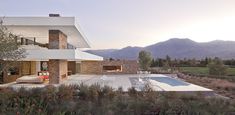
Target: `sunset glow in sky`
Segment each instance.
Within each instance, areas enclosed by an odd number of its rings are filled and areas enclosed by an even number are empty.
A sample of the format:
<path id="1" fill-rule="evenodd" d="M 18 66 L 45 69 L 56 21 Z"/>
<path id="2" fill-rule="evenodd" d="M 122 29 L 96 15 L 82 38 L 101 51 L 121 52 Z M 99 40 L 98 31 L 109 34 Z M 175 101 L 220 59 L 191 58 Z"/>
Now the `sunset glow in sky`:
<path id="1" fill-rule="evenodd" d="M 235 0 L 1 0 L 0 7 L 0 16 L 48 16 L 49 13 L 58 13 L 62 16 L 75 16 L 79 19 L 79 23 L 84 33 L 90 42 L 93 49 L 122 48 L 128 46 L 145 46 L 149 45 L 172 38 L 188 38 L 198 42 L 206 42 L 214 40 L 235 40 Z"/>

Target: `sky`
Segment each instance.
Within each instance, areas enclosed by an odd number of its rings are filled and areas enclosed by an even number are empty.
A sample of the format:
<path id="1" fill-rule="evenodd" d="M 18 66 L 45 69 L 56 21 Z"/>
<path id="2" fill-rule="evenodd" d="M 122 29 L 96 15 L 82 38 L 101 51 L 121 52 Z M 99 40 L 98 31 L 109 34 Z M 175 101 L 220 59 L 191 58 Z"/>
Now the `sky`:
<path id="1" fill-rule="evenodd" d="M 206 42 L 214 40 L 235 40 L 235 0 L 0 0 L 0 16 L 48 16 L 49 13 L 58 13 L 62 16 L 74 16 L 78 18 L 81 29 L 88 39 L 91 44 L 92 49 L 99 49 L 122 48 L 128 46 L 139 46 L 143 47 L 149 45 L 154 44 L 158 42 L 165 41 L 171 38 L 187 38 L 199 42 Z"/>

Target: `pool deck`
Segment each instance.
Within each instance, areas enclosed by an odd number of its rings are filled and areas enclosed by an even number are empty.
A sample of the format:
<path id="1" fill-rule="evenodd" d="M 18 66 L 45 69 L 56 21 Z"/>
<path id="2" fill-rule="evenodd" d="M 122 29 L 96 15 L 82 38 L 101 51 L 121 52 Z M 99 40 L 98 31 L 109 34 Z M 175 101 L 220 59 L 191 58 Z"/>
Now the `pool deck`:
<path id="1" fill-rule="evenodd" d="M 196 85 L 189 83 L 177 78 L 176 75 L 171 74 L 167 75 L 157 74 L 135 74 L 115 75 L 82 75 L 78 74 L 76 75 L 72 75 L 67 78 L 68 79 L 61 81 L 63 82 L 58 85 L 78 85 L 82 83 L 88 85 L 96 84 L 96 83 L 102 86 L 106 85 L 111 87 L 115 89 L 117 89 L 121 87 L 124 91 L 128 91 L 129 88 L 134 87 L 138 90 L 140 90 L 147 84 L 155 91 L 168 91 L 189 92 L 193 92 L 197 91 L 204 92 L 212 92 L 213 90 Z M 49 83 L 39 84 L 18 84 L 14 82 L 6 84 L 1 84 L 0 87 L 12 87 L 13 89 L 17 89 L 22 87 L 27 88 L 45 87 Z"/>

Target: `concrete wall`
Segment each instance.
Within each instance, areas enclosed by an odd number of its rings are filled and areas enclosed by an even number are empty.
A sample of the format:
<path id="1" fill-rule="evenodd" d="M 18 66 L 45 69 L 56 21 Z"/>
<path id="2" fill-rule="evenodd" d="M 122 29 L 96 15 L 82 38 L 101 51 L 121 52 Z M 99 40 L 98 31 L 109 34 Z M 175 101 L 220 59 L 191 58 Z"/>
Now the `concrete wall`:
<path id="1" fill-rule="evenodd" d="M 103 61 L 82 61 L 81 64 L 81 74 L 136 74 L 138 70 L 138 64 L 136 60 L 118 60 L 110 61 L 107 60 Z M 122 71 L 120 72 L 107 72 L 103 70 L 103 66 L 122 66 Z"/>

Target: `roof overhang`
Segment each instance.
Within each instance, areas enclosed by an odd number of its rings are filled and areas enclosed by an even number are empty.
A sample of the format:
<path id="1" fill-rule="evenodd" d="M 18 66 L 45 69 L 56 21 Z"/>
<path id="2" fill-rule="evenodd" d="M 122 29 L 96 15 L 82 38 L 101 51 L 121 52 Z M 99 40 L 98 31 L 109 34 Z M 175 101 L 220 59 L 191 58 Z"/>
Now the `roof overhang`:
<path id="1" fill-rule="evenodd" d="M 81 29 L 80 29 L 75 17 L 0 17 L 0 21 L 1 19 L 3 21 L 3 25 L 7 27 L 9 31 L 10 31 L 15 34 L 19 35 L 23 37 L 36 38 L 36 42 L 44 43 L 48 43 L 49 34 L 49 30 L 59 30 L 68 36 L 67 37 L 68 43 L 69 43 L 78 48 L 90 48 L 89 42 L 88 41 L 84 35 L 82 34 Z"/>
<path id="2" fill-rule="evenodd" d="M 89 53 L 83 52 L 77 49 L 40 49 L 36 50 L 26 50 L 26 58 L 23 58 L 22 61 L 46 61 L 50 59 L 59 59 L 71 61 L 81 61 L 85 60 L 94 61 L 102 61 L 103 59 L 104 58 L 96 55 L 94 55 Z"/>

